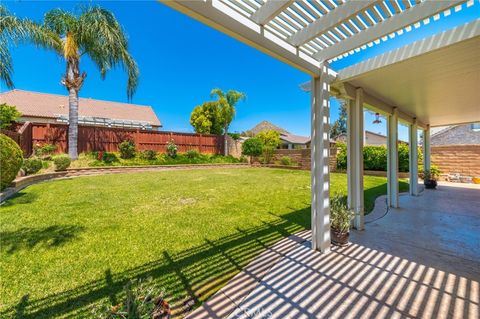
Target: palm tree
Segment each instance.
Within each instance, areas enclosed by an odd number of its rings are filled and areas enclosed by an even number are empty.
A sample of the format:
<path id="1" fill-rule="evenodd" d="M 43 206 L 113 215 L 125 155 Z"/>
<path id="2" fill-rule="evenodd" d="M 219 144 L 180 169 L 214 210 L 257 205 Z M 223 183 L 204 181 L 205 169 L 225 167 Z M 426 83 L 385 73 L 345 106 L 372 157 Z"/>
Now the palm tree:
<path id="1" fill-rule="evenodd" d="M 228 130 L 231 123 L 235 116 L 236 112 L 235 108 L 236 104 L 240 101 L 245 101 L 246 97 L 245 93 L 233 90 L 230 90 L 225 93 L 220 88 L 216 88 L 211 91 L 211 96 L 217 96 L 219 104 L 222 121 L 224 132 L 224 155 L 228 155 L 228 144 L 227 140 Z"/>
<path id="2" fill-rule="evenodd" d="M 9 41 L 13 44 L 17 44 L 20 42 L 30 42 L 38 46 L 50 48 L 53 47 L 60 47 L 61 42 L 53 36 L 53 34 L 39 25 L 28 19 L 21 19 L 11 14 L 5 6 L 0 5 L 0 79 L 8 88 L 13 89 L 14 85 L 12 78 L 13 66 L 11 55 L 9 49 Z"/>
<path id="3" fill-rule="evenodd" d="M 127 87 L 127 96 L 130 100 L 137 88 L 139 73 L 136 63 L 128 51 L 128 42 L 125 34 L 121 26 L 111 12 L 100 7 L 85 7 L 78 15 L 59 9 L 50 10 L 45 16 L 43 25 L 35 25 L 35 30 L 27 33 L 29 39 L 53 50 L 63 57 L 66 63 L 66 71 L 61 82 L 69 92 L 69 130 L 68 135 L 69 155 L 73 160 L 78 158 L 77 146 L 78 134 L 78 95 L 87 74 L 80 71 L 80 58 L 85 55 L 89 57 L 98 68 L 103 80 L 108 70 L 121 66 L 126 70 L 128 76 Z"/>

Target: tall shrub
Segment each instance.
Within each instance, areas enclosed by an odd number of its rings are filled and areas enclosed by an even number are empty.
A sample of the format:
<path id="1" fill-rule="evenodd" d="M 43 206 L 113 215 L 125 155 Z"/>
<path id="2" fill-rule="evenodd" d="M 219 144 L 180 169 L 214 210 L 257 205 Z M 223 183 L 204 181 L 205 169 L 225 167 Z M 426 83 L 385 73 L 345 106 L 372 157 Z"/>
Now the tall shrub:
<path id="1" fill-rule="evenodd" d="M 129 159 L 135 157 L 136 150 L 135 145 L 135 143 L 131 140 L 126 140 L 122 142 L 121 142 L 118 147 L 120 152 L 120 157 L 123 159 Z"/>
<path id="2" fill-rule="evenodd" d="M 21 113 L 17 110 L 15 106 L 7 105 L 6 103 L 2 103 L 1 105 L 0 103 L 0 128 L 4 129 L 8 129 L 17 119 L 17 118 L 21 116 Z"/>
<path id="3" fill-rule="evenodd" d="M 11 182 L 15 179 L 21 167 L 23 160 L 23 156 L 22 151 L 16 142 L 10 138 L 3 134 L 0 134 L 0 166 L 1 170 L 0 183 L 0 190 L 2 190 L 9 186 Z"/>
<path id="4" fill-rule="evenodd" d="M 270 163 L 274 151 L 280 144 L 280 136 L 279 132 L 273 130 L 269 130 L 267 131 L 263 131 L 257 134 L 256 137 L 262 141 L 262 151 L 265 163 Z"/>
<path id="5" fill-rule="evenodd" d="M 387 171 L 387 150 L 386 146 L 378 146 L 366 145 L 363 149 L 364 169 L 367 170 L 383 171 Z M 409 148 L 407 144 L 398 144 L 399 164 L 399 172 L 409 172 Z M 347 169 L 347 148 L 345 143 L 337 143 L 338 152 L 337 155 L 337 169 Z"/>

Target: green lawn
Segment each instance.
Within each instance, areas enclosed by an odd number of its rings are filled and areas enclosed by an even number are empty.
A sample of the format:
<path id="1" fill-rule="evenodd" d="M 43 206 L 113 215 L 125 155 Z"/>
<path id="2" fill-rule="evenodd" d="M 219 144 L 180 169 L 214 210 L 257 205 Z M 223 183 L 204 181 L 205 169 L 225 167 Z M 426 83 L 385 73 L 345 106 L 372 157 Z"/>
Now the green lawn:
<path id="1" fill-rule="evenodd" d="M 173 171 L 94 176 L 48 182 L 29 187 L 0 207 L 1 275 L 0 295 L 1 301 L 0 318 L 89 317 L 91 305 L 106 297 L 116 303 L 121 294 L 122 288 L 129 279 L 150 276 L 163 287 L 176 312 L 180 313 L 186 304 L 202 302 L 223 285 L 264 248 L 285 236 L 310 227 L 310 174 L 305 171 L 248 168 L 238 169 Z M 386 179 L 379 177 L 365 177 L 366 208 L 371 209 L 375 197 L 386 192 Z M 346 176 L 342 174 L 331 174 L 332 192 L 346 192 Z M 408 189 L 408 184 L 401 182 L 401 190 Z"/>

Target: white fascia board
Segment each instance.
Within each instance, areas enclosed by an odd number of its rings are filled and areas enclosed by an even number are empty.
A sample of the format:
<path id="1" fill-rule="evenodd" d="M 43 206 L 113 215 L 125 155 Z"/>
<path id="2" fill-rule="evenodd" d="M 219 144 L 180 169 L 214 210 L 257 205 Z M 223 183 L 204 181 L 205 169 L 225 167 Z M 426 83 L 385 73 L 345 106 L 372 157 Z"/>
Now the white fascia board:
<path id="1" fill-rule="evenodd" d="M 338 81 L 350 81 L 370 72 L 386 67 L 390 65 L 402 62 L 408 59 L 435 51 L 449 46 L 464 41 L 480 36 L 480 18 L 473 21 L 446 31 L 440 33 L 425 39 L 420 40 L 400 48 L 390 51 L 354 65 L 338 71 Z"/>
<path id="2" fill-rule="evenodd" d="M 268 0 L 250 17 L 253 21 L 260 25 L 264 25 L 266 24 L 281 12 L 293 2 L 293 0 Z"/>
<path id="3" fill-rule="evenodd" d="M 315 54 L 314 57 L 320 61 L 329 60 L 346 52 L 348 52 L 365 44 L 369 43 L 386 35 L 390 34 L 440 12 L 462 3 L 466 0 L 447 0 L 443 1 L 433 0 L 427 0 L 413 7 L 395 15 L 386 20 L 356 34 Z"/>
<path id="4" fill-rule="evenodd" d="M 329 12 L 304 28 L 300 30 L 286 40 L 295 46 L 300 46 L 304 44 L 345 20 L 372 5 L 372 1 L 348 1 Z"/>
<path id="5" fill-rule="evenodd" d="M 262 27 L 221 2 L 217 0 L 200 1 L 164 0 L 160 0 L 163 4 L 189 16 L 226 34 L 240 41 L 261 51 L 286 63 L 312 76 L 318 76 L 320 73 L 320 63 L 314 59 L 306 55 L 301 55 L 299 50 L 293 46 Z"/>

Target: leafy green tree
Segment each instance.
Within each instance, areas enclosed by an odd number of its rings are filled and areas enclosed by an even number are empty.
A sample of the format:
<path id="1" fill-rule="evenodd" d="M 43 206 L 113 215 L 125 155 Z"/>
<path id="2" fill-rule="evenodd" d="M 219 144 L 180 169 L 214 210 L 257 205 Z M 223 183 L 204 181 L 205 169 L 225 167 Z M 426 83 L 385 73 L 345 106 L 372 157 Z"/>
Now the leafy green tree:
<path id="1" fill-rule="evenodd" d="M 77 146 L 78 136 L 78 94 L 85 80 L 86 73 L 80 71 L 80 57 L 89 56 L 92 62 L 98 67 L 101 77 L 105 78 L 107 72 L 111 69 L 118 67 L 125 69 L 128 77 L 127 84 L 127 95 L 129 99 L 133 96 L 138 84 L 139 71 L 136 63 L 128 51 L 128 42 L 122 27 L 111 12 L 98 6 L 83 8 L 77 15 L 60 9 L 54 9 L 46 13 L 43 24 L 39 25 L 27 20 L 16 20 L 17 23 L 5 23 L 4 20 L 13 21 L 17 19 L 2 8 L 1 12 L 2 18 L 0 25 L 0 34 L 13 33 L 20 40 L 28 40 L 53 50 L 63 58 L 66 64 L 66 71 L 61 81 L 68 91 L 69 95 L 69 155 L 73 160 L 78 158 Z M 9 79 L 3 74 L 11 74 L 11 63 L 9 69 L 7 65 L 0 65 L 2 78 L 5 81 Z M 10 60 L 3 58 L 1 63 Z M 0 55 L 5 50 L 1 48 Z M 9 25 L 8 30 L 3 26 Z"/>
<path id="2" fill-rule="evenodd" d="M 221 116 L 219 105 L 218 101 L 209 101 L 211 102 L 206 102 L 199 106 L 195 107 L 191 114 L 190 119 L 190 123 L 194 129 L 196 133 L 205 134 L 210 134 L 223 135 L 223 127 L 222 129 L 223 122 Z"/>
<path id="3" fill-rule="evenodd" d="M 269 163 L 272 157 L 274 151 L 280 144 L 280 133 L 277 131 L 271 130 L 267 130 L 269 131 L 263 131 L 259 132 L 256 136 L 262 143 L 262 149 L 265 163 Z"/>
<path id="4" fill-rule="evenodd" d="M 217 96 L 219 105 L 220 117 L 222 125 L 224 136 L 224 154 L 228 156 L 228 147 L 227 136 L 229 127 L 235 116 L 236 112 L 236 104 L 240 101 L 244 101 L 246 97 L 245 93 L 233 90 L 225 92 L 218 88 L 216 88 L 211 91 L 211 96 Z"/>
<path id="5" fill-rule="evenodd" d="M 340 113 L 339 117 L 332 125 L 330 131 L 330 138 L 334 139 L 336 138 L 343 133 L 347 133 L 347 103 L 346 101 L 342 101 L 340 107 Z"/>
<path id="6" fill-rule="evenodd" d="M 262 154 L 263 148 L 263 141 L 256 137 L 252 137 L 245 140 L 242 144 L 242 154 L 248 156 L 259 156 Z"/>
<path id="7" fill-rule="evenodd" d="M 17 110 L 15 106 L 11 106 L 6 104 L 7 103 L 4 103 L 0 104 L 0 128 L 5 129 L 9 128 L 17 119 L 17 118 L 21 116 L 21 113 Z"/>

